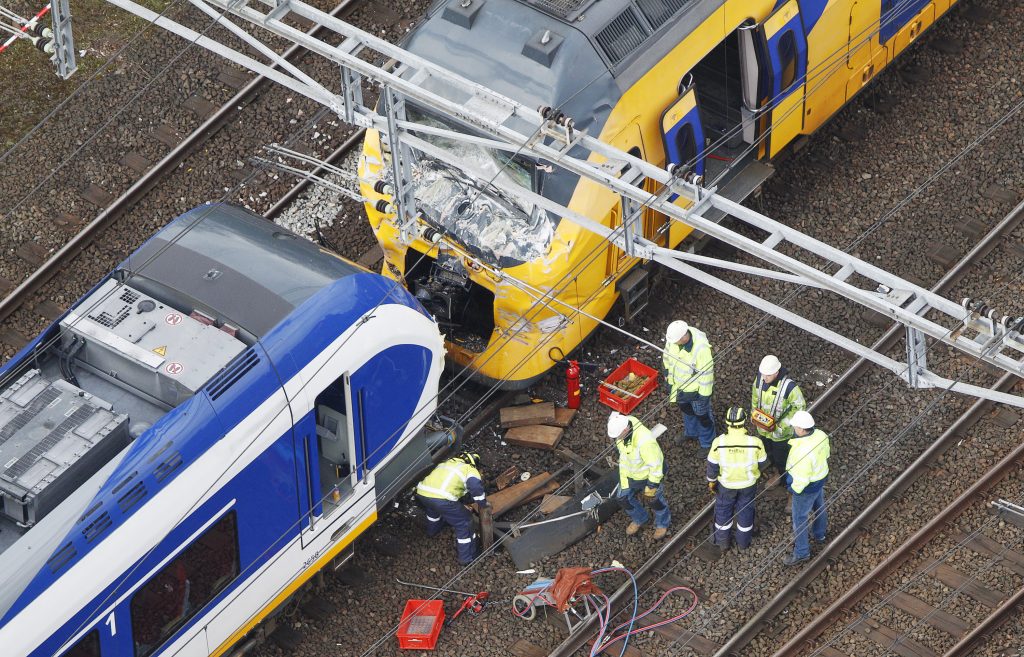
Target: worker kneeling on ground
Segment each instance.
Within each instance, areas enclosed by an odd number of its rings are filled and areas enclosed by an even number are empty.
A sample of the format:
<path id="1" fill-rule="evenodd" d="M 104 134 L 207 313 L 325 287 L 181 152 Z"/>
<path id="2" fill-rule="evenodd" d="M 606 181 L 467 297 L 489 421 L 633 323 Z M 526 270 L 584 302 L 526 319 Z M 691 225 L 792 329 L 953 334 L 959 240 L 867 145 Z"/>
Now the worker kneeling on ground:
<path id="1" fill-rule="evenodd" d="M 726 414 L 727 432 L 714 439 L 707 458 L 707 477 L 709 489 L 716 494 L 714 543 L 723 550 L 729 548 L 731 531 L 735 517 L 737 546 L 741 549 L 747 549 L 751 543 L 755 520 L 756 485 L 768 457 L 762 441 L 758 437 L 748 434 L 745 427 L 747 416 L 743 408 L 733 405 Z"/>
<path id="2" fill-rule="evenodd" d="M 445 522 L 454 528 L 456 540 L 459 565 L 468 565 L 478 556 L 477 537 L 472 528 L 472 514 L 461 500 L 468 494 L 479 506 L 489 506 L 478 467 L 482 464 L 478 454 L 465 452 L 439 464 L 417 485 L 416 492 L 418 501 L 426 510 L 428 536 L 434 537 L 443 529 Z"/>
<path id="3" fill-rule="evenodd" d="M 637 418 L 613 412 L 608 419 L 608 436 L 614 440 L 619 453 L 619 467 L 620 479 L 618 499 L 632 520 L 625 531 L 628 536 L 635 535 L 648 519 L 648 513 L 644 506 L 645 501 L 654 512 L 655 529 L 654 538 L 660 539 L 666 536 L 671 514 L 661 483 L 663 478 L 663 454 L 655 436 Z"/>
<path id="4" fill-rule="evenodd" d="M 810 559 L 810 549 L 808 534 L 809 528 L 816 542 L 823 543 L 826 537 L 827 521 L 824 493 L 824 487 L 829 471 L 827 462 L 830 455 L 829 435 L 815 427 L 813 418 L 807 411 L 800 411 L 793 415 L 791 423 L 796 435 L 790 442 L 790 450 L 786 467 L 785 482 L 793 497 L 792 520 L 795 536 L 794 552 L 783 561 L 785 565 L 792 566 Z M 809 518 L 813 514 L 813 523 Z"/>

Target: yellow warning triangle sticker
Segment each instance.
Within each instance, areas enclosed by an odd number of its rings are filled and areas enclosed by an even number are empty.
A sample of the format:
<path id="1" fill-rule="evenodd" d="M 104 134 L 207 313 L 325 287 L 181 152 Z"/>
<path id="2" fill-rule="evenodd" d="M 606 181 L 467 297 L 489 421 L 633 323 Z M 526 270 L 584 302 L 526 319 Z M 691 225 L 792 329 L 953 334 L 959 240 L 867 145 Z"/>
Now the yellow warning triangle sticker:
<path id="1" fill-rule="evenodd" d="M 161 346 L 153 349 L 152 352 L 162 357 L 166 356 L 167 347 L 166 346 Z"/>

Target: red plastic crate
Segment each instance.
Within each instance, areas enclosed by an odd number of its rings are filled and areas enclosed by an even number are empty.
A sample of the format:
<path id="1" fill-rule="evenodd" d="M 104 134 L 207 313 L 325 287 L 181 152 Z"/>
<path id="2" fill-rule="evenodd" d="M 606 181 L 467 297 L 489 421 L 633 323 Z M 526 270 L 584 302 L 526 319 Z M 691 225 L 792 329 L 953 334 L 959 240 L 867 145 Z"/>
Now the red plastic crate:
<path id="1" fill-rule="evenodd" d="M 640 404 L 658 385 L 658 375 L 657 371 L 633 358 L 629 358 L 606 378 L 602 383 L 599 389 L 599 400 L 605 405 L 624 414 L 628 414 Z M 613 385 L 627 377 L 630 373 L 649 377 L 647 383 L 624 399 L 613 394 Z"/>
<path id="2" fill-rule="evenodd" d="M 445 614 L 442 600 L 408 600 L 401 619 L 397 635 L 400 649 L 434 650 L 444 622 Z"/>

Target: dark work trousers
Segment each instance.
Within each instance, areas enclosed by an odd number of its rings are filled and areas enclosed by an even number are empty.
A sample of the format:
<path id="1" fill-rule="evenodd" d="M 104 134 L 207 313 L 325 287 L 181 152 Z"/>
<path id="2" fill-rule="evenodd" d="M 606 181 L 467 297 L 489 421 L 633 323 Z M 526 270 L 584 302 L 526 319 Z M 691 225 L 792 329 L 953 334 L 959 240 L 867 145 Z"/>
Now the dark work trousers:
<path id="1" fill-rule="evenodd" d="M 684 437 L 696 438 L 702 449 L 709 449 L 716 435 L 714 418 L 709 398 L 704 398 L 695 392 L 677 392 L 677 404 L 683 414 L 684 428 Z"/>
<path id="2" fill-rule="evenodd" d="M 768 456 L 769 461 L 779 475 L 785 474 L 786 466 L 790 449 L 789 441 L 777 441 L 762 437 L 762 441 Z"/>
<path id="3" fill-rule="evenodd" d="M 715 544 L 723 548 L 728 547 L 735 515 L 736 529 L 736 542 L 739 547 L 745 549 L 751 544 L 755 515 L 754 501 L 756 496 L 756 484 L 745 488 L 737 489 L 726 488 L 719 483 L 716 496 L 715 515 Z"/>
<path id="4" fill-rule="evenodd" d="M 427 533 L 430 538 L 440 533 L 446 523 L 452 526 L 455 533 L 459 565 L 468 565 L 478 554 L 476 536 L 473 532 L 471 512 L 460 502 L 427 497 L 417 494 L 417 500 L 425 508 L 427 520 Z"/>

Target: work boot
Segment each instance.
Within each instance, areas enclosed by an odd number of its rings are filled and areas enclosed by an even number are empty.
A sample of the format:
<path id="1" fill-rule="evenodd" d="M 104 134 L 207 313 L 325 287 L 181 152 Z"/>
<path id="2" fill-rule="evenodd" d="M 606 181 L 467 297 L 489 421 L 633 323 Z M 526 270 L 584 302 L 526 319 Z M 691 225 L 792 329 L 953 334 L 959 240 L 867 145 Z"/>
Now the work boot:
<path id="1" fill-rule="evenodd" d="M 654 532 L 653 537 L 654 540 L 660 540 L 664 538 L 667 534 L 667 527 L 657 527 Z"/>
<path id="2" fill-rule="evenodd" d="M 635 535 L 640 529 L 640 525 L 635 522 L 630 522 L 626 529 L 626 535 L 631 536 Z"/>
<path id="3" fill-rule="evenodd" d="M 783 565 L 790 567 L 795 566 L 799 564 L 809 560 L 810 556 L 798 557 L 794 554 L 789 554 L 783 561 Z"/>

